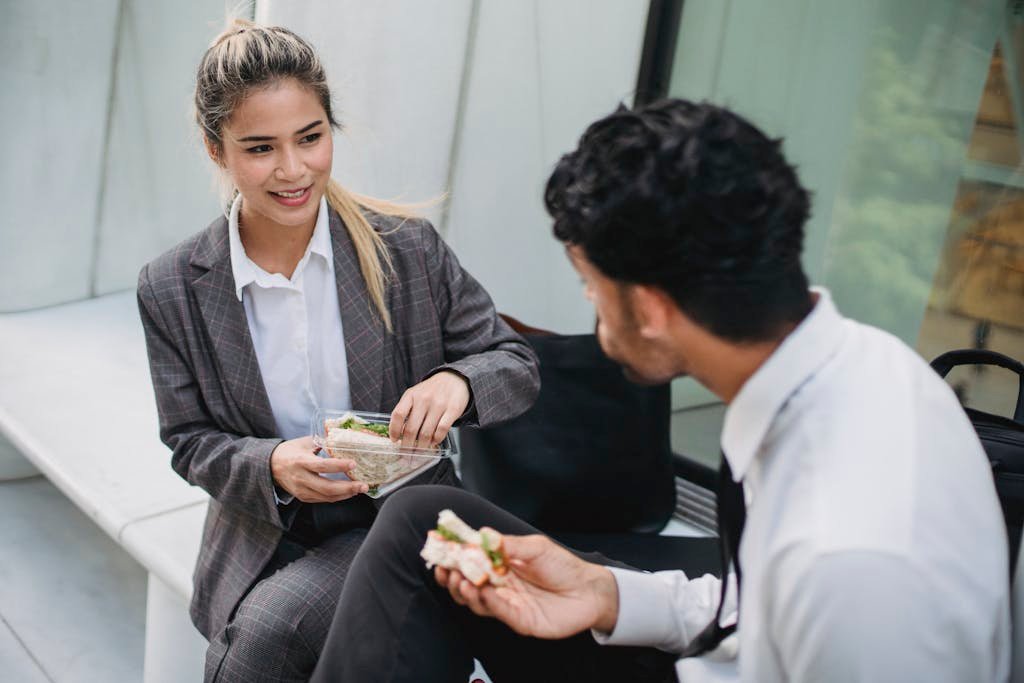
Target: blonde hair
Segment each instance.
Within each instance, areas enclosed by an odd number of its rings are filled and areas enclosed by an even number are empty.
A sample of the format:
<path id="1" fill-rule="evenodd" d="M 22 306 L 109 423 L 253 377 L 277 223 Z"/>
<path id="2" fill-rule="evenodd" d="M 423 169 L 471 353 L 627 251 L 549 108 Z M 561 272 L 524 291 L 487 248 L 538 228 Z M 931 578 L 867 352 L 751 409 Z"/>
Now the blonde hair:
<path id="1" fill-rule="evenodd" d="M 341 128 L 333 114 L 329 89 L 322 64 L 311 45 L 293 32 L 282 27 L 262 26 L 244 19 L 237 18 L 230 21 L 228 28 L 215 39 L 202 58 L 198 70 L 194 100 L 196 120 L 208 145 L 219 152 L 223 152 L 223 128 L 238 104 L 253 90 L 272 86 L 283 79 L 294 79 L 317 96 L 333 129 Z M 328 205 L 338 213 L 352 240 L 371 302 L 389 332 L 394 331 L 386 300 L 387 288 L 394 269 L 392 258 L 383 237 L 369 224 L 365 211 L 408 219 L 416 215 L 409 207 L 352 193 L 330 178 L 325 194 Z"/>

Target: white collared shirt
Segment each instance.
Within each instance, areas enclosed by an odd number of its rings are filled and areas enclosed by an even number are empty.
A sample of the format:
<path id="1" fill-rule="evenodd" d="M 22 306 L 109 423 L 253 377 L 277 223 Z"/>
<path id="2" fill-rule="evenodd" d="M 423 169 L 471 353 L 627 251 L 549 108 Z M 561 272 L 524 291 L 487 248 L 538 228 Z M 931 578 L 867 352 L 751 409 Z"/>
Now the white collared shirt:
<path id="1" fill-rule="evenodd" d="M 310 434 L 314 412 L 317 408 L 347 410 L 352 408 L 342 323 L 339 305 L 326 200 L 322 197 L 313 234 L 305 252 L 290 279 L 279 273 L 268 273 L 249 259 L 244 250 L 239 231 L 239 212 L 242 198 L 240 194 L 233 203 L 229 217 L 230 255 L 237 296 L 243 303 L 260 370 L 280 436 L 287 440 Z"/>
<path id="2" fill-rule="evenodd" d="M 826 290 L 814 289 L 819 298 L 812 312 L 745 384 L 727 410 L 721 443 L 736 480 L 743 480 L 749 510 L 739 553 L 744 575 L 738 632 L 705 657 L 678 660 L 679 681 L 945 681 L 1000 682 L 1008 679 L 1010 647 L 1008 562 L 1005 529 L 986 456 L 952 391 L 912 350 L 890 334 L 840 316 Z M 640 573 L 613 569 L 620 596 L 618 621 L 611 635 L 594 634 L 600 643 L 653 646 L 677 654 L 714 617 L 720 583 L 710 575 L 689 580 L 683 572 Z M 735 594 L 731 588 L 725 611 L 735 613 Z"/>

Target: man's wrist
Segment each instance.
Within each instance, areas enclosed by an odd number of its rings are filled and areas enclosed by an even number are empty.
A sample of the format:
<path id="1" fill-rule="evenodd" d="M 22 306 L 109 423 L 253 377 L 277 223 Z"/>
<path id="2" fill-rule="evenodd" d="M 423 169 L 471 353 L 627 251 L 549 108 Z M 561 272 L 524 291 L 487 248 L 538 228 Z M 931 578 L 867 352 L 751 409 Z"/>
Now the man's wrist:
<path id="1" fill-rule="evenodd" d="M 610 633 L 614 630 L 618 617 L 619 603 L 618 586 L 613 574 L 605 566 L 593 565 L 591 576 L 588 581 L 597 607 L 597 612 L 593 629 L 602 633 Z"/>

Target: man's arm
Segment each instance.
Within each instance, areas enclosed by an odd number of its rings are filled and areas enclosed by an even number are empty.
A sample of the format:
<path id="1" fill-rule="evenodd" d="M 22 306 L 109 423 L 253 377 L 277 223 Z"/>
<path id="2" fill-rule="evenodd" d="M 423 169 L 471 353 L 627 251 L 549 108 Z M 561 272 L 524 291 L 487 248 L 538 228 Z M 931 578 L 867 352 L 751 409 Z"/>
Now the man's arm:
<path id="1" fill-rule="evenodd" d="M 683 571 L 664 571 L 651 574 L 614 568 L 609 570 L 616 580 L 619 603 L 617 619 L 612 630 L 593 627 L 595 638 L 600 644 L 654 647 L 668 652 L 679 653 L 688 645 L 691 639 L 703 630 L 716 614 L 721 585 L 719 579 L 709 574 L 690 580 Z M 723 624 L 735 619 L 734 591 L 730 590 L 723 614 Z"/>
<path id="2" fill-rule="evenodd" d="M 715 614 L 720 584 L 712 575 L 689 582 L 683 572 L 663 572 L 655 575 L 612 569 L 586 562 L 544 536 L 532 536 L 505 536 L 502 547 L 511 570 L 506 586 L 476 588 L 459 573 L 438 568 L 435 573 L 438 582 L 447 587 L 454 600 L 480 615 L 497 618 L 522 635 L 553 639 L 567 637 L 589 629 L 606 635 L 596 635 L 600 643 L 649 646 L 672 652 L 680 652 L 692 637 L 702 629 Z"/>
<path id="3" fill-rule="evenodd" d="M 955 607 L 934 589 L 906 558 L 877 552 L 850 551 L 818 556 L 802 570 L 782 563 L 776 573 L 778 578 L 767 598 L 768 637 L 772 639 L 789 680 L 796 682 L 822 681 L 849 682 L 926 680 L 932 682 L 978 680 L 979 672 L 971 669 L 979 656 L 950 646 L 955 643 L 968 648 L 972 638 L 958 638 L 956 631 L 971 627 L 954 617 Z"/>

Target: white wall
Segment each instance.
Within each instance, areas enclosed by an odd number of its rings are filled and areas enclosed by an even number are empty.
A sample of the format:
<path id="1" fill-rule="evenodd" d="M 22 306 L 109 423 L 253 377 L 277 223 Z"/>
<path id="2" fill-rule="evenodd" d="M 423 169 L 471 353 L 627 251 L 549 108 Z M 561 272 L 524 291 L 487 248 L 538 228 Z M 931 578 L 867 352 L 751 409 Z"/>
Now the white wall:
<path id="1" fill-rule="evenodd" d="M 0 120 L 9 136 L 0 178 L 0 311 L 23 310 L 133 287 L 140 265 L 204 226 L 219 212 L 212 184 L 212 170 L 195 143 L 189 108 L 195 68 L 206 46 L 223 25 L 224 0 L 154 3 L 138 0 L 71 3 L 45 0 L 5 4 L 0 25 Z M 108 117 L 111 123 L 109 144 L 105 145 Z M 124 8 L 118 32 L 119 3 Z"/>
<path id="2" fill-rule="evenodd" d="M 78 3 L 40 0 L 33 2 L 4 3 L 0 33 L 0 123 L 5 133 L 4 160 L 0 168 L 0 287 L 0 311 L 23 309 L 88 296 L 101 166 L 102 142 L 107 110 L 117 2 L 113 0 Z"/>
<path id="3" fill-rule="evenodd" d="M 439 197 L 445 190 L 457 114 L 459 92 L 471 6 L 471 0 L 439 0 L 410 2 L 406 0 L 347 0 L 298 2 L 267 0 L 257 3 L 256 17 L 259 22 L 286 26 L 313 43 L 325 64 L 336 115 L 345 130 L 335 138 L 334 176 L 356 192 L 399 201 L 416 202 Z M 424 212 L 436 222 L 442 213 L 439 203 Z"/>
<path id="4" fill-rule="evenodd" d="M 210 223 L 221 211 L 214 183 L 214 167 L 203 152 L 193 115 L 191 101 L 198 62 L 213 37 L 223 28 L 223 0 L 194 0 L 170 3 L 139 0 L 126 2 L 120 35 L 111 131 L 106 164 L 106 187 L 99 226 L 96 295 L 134 286 L 141 265 Z"/>
<path id="5" fill-rule="evenodd" d="M 449 190 L 451 203 L 426 209 L 468 268 L 488 288 L 500 309 L 533 324 L 565 332 L 589 332 L 594 320 L 559 244 L 550 236 L 550 220 L 541 206 L 543 185 L 559 156 L 572 149 L 586 125 L 633 96 L 647 12 L 648 0 L 334 0 L 266 0 L 255 5 L 257 21 L 285 25 L 311 40 L 323 57 L 344 131 L 337 139 L 334 175 L 356 191 L 402 201 L 430 200 Z M 195 67 L 206 46 L 223 25 L 224 0 L 159 3 L 124 0 L 119 32 L 117 0 L 80 5 L 46 1 L 6 9 L 0 40 L 4 85 L 0 106 L 16 152 L 4 166 L 0 196 L 7 208 L 0 219 L 0 311 L 48 305 L 132 287 L 141 264 L 205 225 L 218 213 L 212 168 L 201 150 L 189 110 Z M 108 116 L 111 134 L 104 148 Z"/>
<path id="6" fill-rule="evenodd" d="M 335 174 L 354 189 L 383 197 L 416 200 L 439 195 L 451 178 L 448 220 L 441 226 L 442 209 L 428 211 L 468 269 L 485 285 L 500 309 L 533 324 L 567 332 L 591 331 L 594 317 L 558 244 L 550 235 L 550 220 L 542 208 L 542 188 L 556 160 L 573 146 L 587 123 L 612 110 L 621 101 L 632 102 L 648 6 L 647 0 L 480 0 L 461 118 L 458 105 L 472 6 L 471 0 L 410 3 L 401 0 L 317 2 L 264 1 L 257 4 L 257 19 L 287 26 L 312 40 L 322 54 L 346 130 L 336 147 Z M 450 169 L 453 142 L 458 151 Z"/>
<path id="7" fill-rule="evenodd" d="M 567 333 L 593 331 L 593 314 L 590 305 L 583 299 L 578 279 L 565 259 L 561 245 L 551 236 L 551 222 L 542 205 L 543 186 L 559 157 L 573 148 L 588 123 L 612 111 L 621 101 L 632 102 L 642 46 L 648 3 L 644 0 L 482 0 L 459 151 L 455 167 L 448 237 L 464 264 L 489 290 L 500 309 L 533 325 Z"/>

